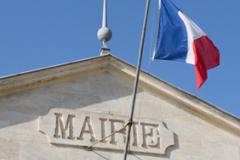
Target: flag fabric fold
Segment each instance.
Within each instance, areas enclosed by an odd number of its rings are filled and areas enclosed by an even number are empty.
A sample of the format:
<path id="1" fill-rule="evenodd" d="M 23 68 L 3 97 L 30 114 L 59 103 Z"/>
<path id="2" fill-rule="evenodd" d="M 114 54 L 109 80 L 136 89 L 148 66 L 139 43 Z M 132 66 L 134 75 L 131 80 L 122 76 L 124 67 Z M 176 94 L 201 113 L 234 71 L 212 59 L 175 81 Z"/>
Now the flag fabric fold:
<path id="1" fill-rule="evenodd" d="M 207 79 L 207 70 L 215 67 L 219 65 L 220 61 L 220 56 L 219 51 L 208 37 L 201 28 L 197 25 L 179 9 L 175 5 L 171 0 L 159 0 L 159 21 L 158 28 L 156 45 L 153 57 L 153 59 L 168 60 L 172 60 L 184 62 L 195 66 L 196 78 L 197 82 L 196 86 L 198 90 Z"/>

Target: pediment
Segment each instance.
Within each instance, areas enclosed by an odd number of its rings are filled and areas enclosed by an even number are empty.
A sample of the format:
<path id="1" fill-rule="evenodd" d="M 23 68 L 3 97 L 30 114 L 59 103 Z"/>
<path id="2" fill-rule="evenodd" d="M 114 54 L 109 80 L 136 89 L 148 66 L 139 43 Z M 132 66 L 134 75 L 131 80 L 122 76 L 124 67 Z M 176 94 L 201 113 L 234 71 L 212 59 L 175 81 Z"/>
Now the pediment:
<path id="1" fill-rule="evenodd" d="M 135 74 L 135 68 L 123 61 L 110 55 L 108 55 L 79 61 L 6 77 L 0 78 L 0 137 L 2 128 L 13 128 L 28 124 L 35 127 L 38 132 L 33 134 L 39 137 L 38 141 L 46 144 L 46 141 L 54 146 L 77 147 L 88 149 L 88 147 L 98 142 L 94 147 L 100 150 L 112 151 L 120 153 L 124 143 L 124 131 L 118 133 L 116 137 L 111 136 L 106 139 L 100 140 L 117 130 L 127 122 L 130 110 L 132 95 L 132 86 Z M 142 70 L 136 106 L 135 116 L 135 134 L 132 135 L 131 147 L 130 151 L 140 154 L 151 155 L 157 157 L 169 157 L 176 150 L 180 150 L 185 147 L 187 150 L 204 142 L 211 148 L 212 142 L 217 142 L 227 137 L 235 144 L 235 137 L 240 137 L 240 123 L 239 119 L 222 111 L 202 100 L 174 87 L 163 81 L 143 71 Z M 26 134 L 33 135 L 31 130 Z M 189 144 L 189 137 L 193 142 Z M 220 145 L 220 150 L 225 147 Z M 18 135 L 24 139 L 24 135 Z M 20 129 L 20 132 L 27 132 Z M 2 132 L 3 135 L 8 133 Z"/>
<path id="2" fill-rule="evenodd" d="M 131 87 L 132 81 L 135 75 L 135 68 L 127 63 L 111 55 L 105 55 L 107 56 L 96 57 L 55 66 L 45 68 L 34 71 L 26 72 L 11 76 L 3 77 L 0 78 L 0 96 L 3 96 L 27 90 L 36 88 L 40 88 L 44 86 L 50 86 L 57 82 L 78 79 L 85 77 L 93 76 L 102 73 L 109 73 L 116 76 L 121 78 L 121 80 L 128 82 L 128 94 L 131 94 Z M 186 106 L 185 110 L 192 112 L 196 112 L 196 115 L 203 114 L 207 119 L 215 121 L 220 121 L 221 125 L 229 128 L 234 130 L 239 133 L 239 127 L 240 122 L 239 118 L 233 116 L 204 101 L 181 90 L 143 71 L 142 70 L 140 80 L 140 86 L 149 92 L 157 96 L 163 95 L 176 103 L 182 103 Z M 117 93 L 117 88 L 112 91 Z"/>

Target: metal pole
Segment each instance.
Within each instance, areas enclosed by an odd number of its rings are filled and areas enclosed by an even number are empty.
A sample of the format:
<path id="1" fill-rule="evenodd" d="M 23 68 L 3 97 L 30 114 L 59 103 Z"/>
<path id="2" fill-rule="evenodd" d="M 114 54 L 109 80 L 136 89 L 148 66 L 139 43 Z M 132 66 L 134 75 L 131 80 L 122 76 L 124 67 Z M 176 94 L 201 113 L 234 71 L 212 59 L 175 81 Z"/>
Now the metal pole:
<path id="1" fill-rule="evenodd" d="M 107 24 L 107 0 L 103 0 L 103 11 L 102 24 L 102 28 L 107 28 L 108 27 Z M 108 48 L 107 45 L 106 40 L 104 40 L 103 39 L 102 44 L 104 48 Z"/>
<path id="2" fill-rule="evenodd" d="M 146 5 L 144 20 L 142 32 L 141 38 L 139 51 L 138 62 L 137 67 L 135 80 L 134 84 L 133 95 L 132 103 L 130 117 L 129 119 L 128 130 L 126 142 L 124 153 L 124 160 L 127 160 L 128 150 L 129 146 L 130 136 L 132 125 L 133 118 L 135 107 L 136 98 L 138 87 L 140 73 L 142 60 L 143 51 L 144 47 L 146 31 L 147 26 L 147 22 L 149 10 L 150 0 L 147 0 Z"/>
<path id="3" fill-rule="evenodd" d="M 102 23 L 102 27 L 108 27 L 107 24 L 107 0 L 103 0 L 103 16 Z"/>

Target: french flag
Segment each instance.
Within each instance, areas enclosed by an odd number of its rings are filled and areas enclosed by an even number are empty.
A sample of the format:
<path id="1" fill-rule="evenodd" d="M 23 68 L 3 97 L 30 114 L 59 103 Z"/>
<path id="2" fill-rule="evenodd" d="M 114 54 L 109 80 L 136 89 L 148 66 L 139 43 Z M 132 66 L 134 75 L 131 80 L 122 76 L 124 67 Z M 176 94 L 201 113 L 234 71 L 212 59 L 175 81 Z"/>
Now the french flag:
<path id="1" fill-rule="evenodd" d="M 198 26 L 178 8 L 175 5 L 171 0 L 159 0 L 159 21 L 158 26 L 157 41 L 153 57 L 153 59 L 181 61 L 195 66 L 196 78 L 197 82 L 196 86 L 198 90 L 207 79 L 207 70 L 212 68 L 218 66 L 220 62 L 220 58 L 219 51 L 215 46 L 211 40 L 207 36 L 205 32 Z"/>

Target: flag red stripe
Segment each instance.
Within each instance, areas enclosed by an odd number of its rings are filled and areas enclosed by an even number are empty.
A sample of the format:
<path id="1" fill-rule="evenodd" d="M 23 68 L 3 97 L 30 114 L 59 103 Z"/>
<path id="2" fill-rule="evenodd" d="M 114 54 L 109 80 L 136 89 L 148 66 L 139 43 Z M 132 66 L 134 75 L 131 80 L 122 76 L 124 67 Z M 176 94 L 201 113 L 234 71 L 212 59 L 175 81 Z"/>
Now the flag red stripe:
<path id="1" fill-rule="evenodd" d="M 219 51 L 215 46 L 211 40 L 206 36 L 204 36 L 194 40 L 193 44 L 193 48 L 195 57 L 195 68 L 197 84 L 197 89 L 199 89 L 206 80 L 207 78 L 207 70 L 215 67 L 219 65 L 220 61 L 220 56 Z"/>

